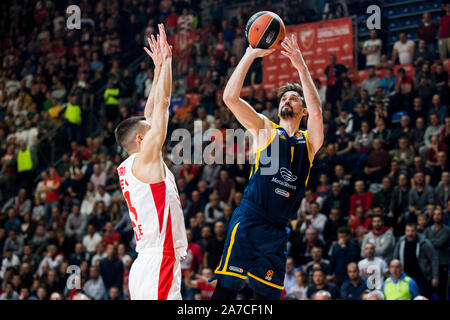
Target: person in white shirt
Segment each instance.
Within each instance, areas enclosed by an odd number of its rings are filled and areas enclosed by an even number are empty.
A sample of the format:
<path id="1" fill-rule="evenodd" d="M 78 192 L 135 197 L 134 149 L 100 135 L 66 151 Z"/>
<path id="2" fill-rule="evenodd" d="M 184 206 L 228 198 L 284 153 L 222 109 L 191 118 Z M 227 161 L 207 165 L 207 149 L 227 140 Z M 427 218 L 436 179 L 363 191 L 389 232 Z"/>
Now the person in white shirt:
<path id="1" fill-rule="evenodd" d="M 412 40 L 408 40 L 407 36 L 405 32 L 401 32 L 399 35 L 399 41 L 395 42 L 393 49 L 392 58 L 392 62 L 393 64 L 397 64 L 397 57 L 398 59 L 398 64 L 410 64 L 414 61 L 413 60 L 415 49 L 415 44 Z"/>
<path id="2" fill-rule="evenodd" d="M 86 249 L 88 253 L 92 255 L 95 253 L 97 244 L 101 242 L 102 238 L 99 233 L 95 231 L 95 229 L 94 225 L 90 224 L 89 224 L 87 228 L 87 234 L 83 237 L 83 241 L 82 242 Z"/>
<path id="3" fill-rule="evenodd" d="M 82 215 L 86 216 L 90 215 L 93 211 L 95 202 L 96 202 L 95 195 L 96 197 L 96 193 L 94 189 L 94 185 L 92 182 L 88 182 L 87 185 L 87 191 L 82 201 L 80 211 Z"/>
<path id="4" fill-rule="evenodd" d="M 387 264 L 384 259 L 375 256 L 375 245 L 371 243 L 365 243 L 364 251 L 366 258 L 358 262 L 358 268 L 360 272 L 361 279 L 366 281 L 369 289 L 374 289 L 381 290 L 385 277 L 389 277 L 389 268 Z"/>
<path id="5" fill-rule="evenodd" d="M 295 279 L 296 285 L 290 287 L 289 291 L 286 291 L 286 295 L 291 294 L 296 296 L 298 300 L 306 300 L 307 297 L 306 294 L 309 283 L 309 279 L 307 274 L 306 273 L 306 272 L 300 270 L 296 270 L 294 273 L 294 277 Z"/>
<path id="6" fill-rule="evenodd" d="M 97 192 L 95 196 L 95 201 L 103 201 L 106 207 L 109 208 L 111 204 L 111 196 L 105 191 L 105 187 L 103 185 L 99 185 L 97 189 Z"/>
<path id="7" fill-rule="evenodd" d="M 321 236 L 324 229 L 327 218 L 325 215 L 319 212 L 320 209 L 318 204 L 316 202 L 312 202 L 311 204 L 310 202 L 310 210 L 311 214 L 306 216 L 305 220 L 302 224 L 300 228 L 300 232 L 303 234 L 306 230 L 306 229 L 311 227 L 314 228 Z"/>
<path id="8" fill-rule="evenodd" d="M 0 272 L 0 278 L 3 278 L 4 276 L 4 272 L 5 272 L 7 268 L 12 267 L 16 268 L 20 265 L 20 261 L 17 255 L 16 255 L 9 249 L 4 252 L 4 257 L 2 261 Z"/>
<path id="9" fill-rule="evenodd" d="M 381 53 L 382 43 L 381 39 L 377 38 L 377 31 L 374 29 L 370 31 L 370 39 L 366 40 L 363 45 L 362 50 L 362 54 L 366 56 L 366 68 L 374 67 L 381 62 Z"/>

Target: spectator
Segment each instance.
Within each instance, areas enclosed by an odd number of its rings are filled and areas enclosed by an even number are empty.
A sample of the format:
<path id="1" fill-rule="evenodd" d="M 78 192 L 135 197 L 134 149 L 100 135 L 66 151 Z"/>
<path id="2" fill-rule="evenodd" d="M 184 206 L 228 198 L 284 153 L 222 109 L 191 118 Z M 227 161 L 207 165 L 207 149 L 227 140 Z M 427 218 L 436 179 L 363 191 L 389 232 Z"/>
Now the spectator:
<path id="1" fill-rule="evenodd" d="M 435 195 L 435 203 L 436 205 L 441 207 L 442 208 L 446 208 L 447 206 L 447 202 L 449 199 L 448 197 L 450 189 L 450 171 L 443 171 L 441 176 L 441 180 L 438 185 L 435 189 L 434 191 Z"/>
<path id="2" fill-rule="evenodd" d="M 392 67 L 390 67 L 389 69 L 388 67 L 386 74 L 380 81 L 378 85 L 378 86 L 382 88 L 384 96 L 385 95 L 390 95 L 394 94 L 395 86 L 397 78 Z"/>
<path id="3" fill-rule="evenodd" d="M 383 213 L 388 213 L 389 208 L 391 201 L 393 191 L 391 185 L 391 181 L 389 177 L 385 177 L 382 179 L 381 190 L 377 192 L 374 194 L 372 208 L 375 207 L 380 207 Z"/>
<path id="4" fill-rule="evenodd" d="M 106 178 L 107 178 L 106 174 L 101 168 L 99 164 L 94 164 L 93 167 L 93 172 L 90 178 L 90 182 L 92 182 L 94 186 L 94 188 L 97 192 L 99 186 L 102 185 L 106 185 Z"/>
<path id="5" fill-rule="evenodd" d="M 311 261 L 310 261 L 304 265 L 302 269 L 306 271 L 308 277 L 312 278 L 312 273 L 314 266 L 319 265 L 326 275 L 330 275 L 331 273 L 330 263 L 329 260 L 324 259 L 322 255 L 323 249 L 323 248 L 318 246 L 314 246 L 311 250 Z"/>
<path id="6" fill-rule="evenodd" d="M 67 135 L 68 141 L 74 141 L 81 142 L 82 138 L 82 111 L 81 107 L 77 103 L 77 96 L 71 94 L 68 98 L 68 102 L 64 113 L 64 117 L 67 121 L 66 125 Z"/>
<path id="7" fill-rule="evenodd" d="M 400 137 L 398 140 L 398 148 L 394 149 L 389 152 L 391 159 L 394 158 L 398 159 L 400 165 L 404 168 L 409 167 L 413 164 L 413 159 L 415 155 L 415 151 L 413 147 L 408 144 L 408 140 L 407 137 Z"/>
<path id="8" fill-rule="evenodd" d="M 209 240 L 204 252 L 203 261 L 203 267 L 206 268 L 215 269 L 219 264 L 220 259 L 224 244 L 225 244 L 225 230 L 223 222 L 217 221 L 214 225 L 214 237 Z"/>
<path id="9" fill-rule="evenodd" d="M 110 289 L 116 287 L 120 295 L 123 282 L 123 273 L 124 267 L 122 262 L 117 256 L 115 246 L 108 243 L 106 251 L 107 257 L 100 260 L 99 269 L 100 275 L 103 280 L 106 289 L 111 297 Z M 116 292 L 114 292 L 114 296 L 116 296 Z"/>
<path id="10" fill-rule="evenodd" d="M 416 224 L 407 224 L 405 230 L 405 235 L 400 238 L 395 247 L 393 258 L 401 261 L 406 273 L 411 275 L 412 278 L 415 279 L 419 287 L 421 294 L 427 297 L 431 297 L 432 287 L 437 287 L 438 283 L 439 267 L 439 262 L 438 255 L 430 241 L 421 235 L 417 234 Z"/>
<path id="11" fill-rule="evenodd" d="M 351 195 L 350 202 L 350 207 L 349 216 L 351 216 L 355 215 L 356 209 L 357 206 L 361 205 L 364 209 L 366 211 L 367 211 L 371 208 L 373 200 L 373 195 L 370 191 L 365 192 L 365 189 L 364 182 L 361 180 L 355 182 L 355 193 Z"/>
<path id="12" fill-rule="evenodd" d="M 201 275 L 195 274 L 195 280 L 191 280 L 193 273 L 191 270 L 187 270 L 184 278 L 184 282 L 187 287 L 201 290 L 202 300 L 210 300 L 215 288 L 217 281 L 207 282 L 213 275 L 212 270 L 208 268 L 204 268 L 201 273 Z"/>
<path id="13" fill-rule="evenodd" d="M 429 240 L 438 254 L 439 266 L 438 290 L 438 294 L 441 300 L 447 300 L 448 267 L 448 263 L 449 253 L 448 249 L 450 242 L 450 228 L 444 224 L 444 216 L 443 212 L 441 208 L 435 208 L 433 211 L 433 216 L 432 216 L 434 224 L 426 229 L 424 233 L 425 237 Z"/>
<path id="14" fill-rule="evenodd" d="M 306 295 L 309 284 L 309 278 L 306 272 L 298 270 L 297 269 L 294 273 L 295 281 L 296 281 L 296 285 L 290 288 L 289 293 L 287 290 L 286 293 L 288 295 L 292 294 L 296 296 L 298 300 L 306 300 Z"/>
<path id="15" fill-rule="evenodd" d="M 354 238 L 360 241 L 369 230 L 371 221 L 371 218 L 366 215 L 364 208 L 362 205 L 358 205 L 355 210 L 355 214 L 349 218 L 348 222 L 348 226 Z"/>
<path id="16" fill-rule="evenodd" d="M 87 229 L 87 233 L 83 238 L 83 242 L 82 242 L 86 249 L 89 254 L 94 254 L 97 246 L 102 240 L 101 236 L 98 232 L 97 233 L 93 224 L 88 224 Z"/>
<path id="17" fill-rule="evenodd" d="M 426 44 L 427 48 L 428 51 L 434 54 L 434 53 L 436 49 L 436 37 L 437 29 L 438 29 L 436 25 L 432 20 L 431 14 L 429 12 L 425 12 L 424 14 L 423 12 L 423 21 L 419 26 L 417 32 L 418 35 L 421 40 Z"/>
<path id="18" fill-rule="evenodd" d="M 67 236 L 76 238 L 81 241 L 81 238 L 84 233 L 86 225 L 86 217 L 80 214 L 79 205 L 75 204 L 73 205 L 72 206 L 72 210 L 67 219 L 67 221 L 65 225 L 65 232 Z"/>
<path id="19" fill-rule="evenodd" d="M 378 138 L 374 138 L 372 147 L 372 151 L 369 153 L 368 160 L 364 169 L 364 173 L 366 177 L 369 181 L 380 182 L 382 176 L 388 173 L 388 167 L 390 162 L 390 158 L 388 153 L 382 146 L 382 140 Z"/>
<path id="20" fill-rule="evenodd" d="M 428 65 L 433 62 L 434 51 L 429 51 L 429 48 L 424 40 L 419 40 L 418 46 L 415 51 L 413 61 L 413 65 L 416 69 L 417 70 L 422 70 L 422 69 L 424 65 Z M 418 85 L 420 81 L 416 81 L 414 86 L 418 86 Z M 429 73 L 426 75 L 431 76 Z"/>
<path id="21" fill-rule="evenodd" d="M 390 275 L 384 282 L 383 287 L 383 292 L 386 300 L 411 300 L 419 295 L 419 289 L 415 280 L 407 275 L 403 270 L 402 264 L 397 258 L 391 261 L 389 269 Z"/>
<path id="22" fill-rule="evenodd" d="M 375 91 L 379 86 L 380 80 L 375 74 L 375 70 L 373 67 L 368 69 L 368 78 L 363 81 L 362 84 L 362 89 L 363 89 L 368 91 L 369 95 L 373 95 L 375 92 Z"/>
<path id="23" fill-rule="evenodd" d="M 330 251 L 330 261 L 331 269 L 333 273 L 334 277 L 338 282 L 342 284 L 347 278 L 347 274 L 346 270 L 348 263 L 358 261 L 359 255 L 359 250 L 358 246 L 355 242 L 351 240 L 351 234 L 349 229 L 345 227 L 342 227 L 337 230 L 338 236 L 337 244 L 336 242 L 331 248 Z"/>
<path id="24" fill-rule="evenodd" d="M 358 266 L 360 273 L 361 278 L 366 281 L 368 287 L 373 288 L 380 290 L 384 282 L 384 278 L 389 276 L 389 270 L 388 265 L 385 259 L 381 257 L 376 256 L 376 245 L 370 242 L 366 242 L 363 247 L 364 252 L 365 253 L 361 255 L 367 257 L 359 261 Z"/>
<path id="25" fill-rule="evenodd" d="M 404 220 L 407 223 L 416 221 L 416 216 L 421 212 L 425 211 L 426 205 L 434 203 L 434 197 L 433 188 L 429 185 L 425 183 L 424 173 L 419 171 L 415 173 L 413 178 L 414 186 L 410 189 L 408 197 L 408 211 L 405 213 Z"/>
<path id="26" fill-rule="evenodd" d="M 324 73 L 327 78 L 327 82 L 326 101 L 329 102 L 334 106 L 335 106 L 336 101 L 340 100 L 341 94 L 342 83 L 341 79 L 346 72 L 347 72 L 348 68 L 341 64 L 337 64 L 337 59 L 335 55 L 330 55 L 329 60 L 330 64 L 325 69 Z"/>
<path id="27" fill-rule="evenodd" d="M 413 41 L 408 39 L 407 34 L 404 32 L 400 32 L 399 35 L 399 39 L 394 45 L 392 54 L 392 58 L 393 64 L 397 64 L 397 58 L 398 60 L 398 64 L 410 64 L 414 61 L 413 60 L 415 45 Z"/>
<path id="28" fill-rule="evenodd" d="M 341 299 L 346 300 L 361 300 L 361 296 L 366 288 L 366 283 L 360 276 L 358 267 L 356 263 L 352 262 L 347 265 L 347 271 L 348 279 L 342 284 L 340 293 Z"/>
<path id="29" fill-rule="evenodd" d="M 383 259 L 388 263 L 392 258 L 394 248 L 395 244 L 395 238 L 393 232 L 389 228 L 384 225 L 384 220 L 382 216 L 374 215 L 371 222 L 372 230 L 365 235 L 361 247 L 361 256 L 364 257 L 366 250 L 366 244 L 369 243 L 373 244 L 375 248 L 375 256 Z"/>
<path id="30" fill-rule="evenodd" d="M 301 226 L 300 228 L 300 232 L 303 233 L 305 232 L 307 228 L 314 228 L 318 233 L 321 236 L 323 232 L 327 218 L 325 215 L 319 212 L 320 208 L 318 204 L 315 202 L 311 202 L 309 205 L 310 213 L 304 217 L 304 221 Z"/>
<path id="31" fill-rule="evenodd" d="M 225 203 L 231 203 L 232 200 L 234 196 L 235 190 L 235 185 L 234 181 L 230 178 L 227 170 L 222 169 L 220 172 L 219 180 L 215 184 L 214 188 L 217 192 L 221 201 Z"/>
<path id="32" fill-rule="evenodd" d="M 116 231 L 114 230 L 112 222 L 107 222 L 105 225 L 105 232 L 102 238 L 102 241 L 105 246 L 112 245 L 116 246 L 117 245 L 120 243 L 121 238 L 120 234 Z"/>
<path id="33" fill-rule="evenodd" d="M 103 300 L 105 297 L 106 293 L 106 289 L 104 284 L 102 278 L 99 273 L 98 267 L 92 265 L 89 269 L 89 279 L 84 285 L 83 290 L 87 295 L 95 300 Z"/>
<path id="34" fill-rule="evenodd" d="M 439 49 L 440 59 L 443 60 L 450 56 L 450 3 L 445 3 L 447 4 L 443 4 L 443 9 L 444 9 L 446 13 L 445 15 L 441 17 L 440 22 L 438 40 L 438 45 Z"/>
<path id="35" fill-rule="evenodd" d="M 197 244 L 192 242 L 192 231 L 189 229 L 186 230 L 186 235 L 188 243 L 187 251 L 187 255 L 185 259 L 181 260 L 180 264 L 181 266 L 182 277 L 186 277 L 189 272 L 191 275 L 199 270 L 202 263 L 202 252 L 201 247 Z M 188 290 L 189 286 L 188 288 L 184 288 L 183 297 L 187 300 L 193 300 L 193 290 Z M 186 282 L 182 282 L 182 289 L 184 286 Z"/>
<path id="36" fill-rule="evenodd" d="M 377 32 L 375 29 L 371 30 L 370 31 L 370 38 L 364 42 L 362 49 L 362 54 L 366 56 L 366 69 L 374 67 L 378 64 L 380 63 L 381 52 L 382 46 L 382 41 L 377 36 Z"/>
<path id="37" fill-rule="evenodd" d="M 12 282 L 8 282 L 7 284 L 6 282 L 5 290 L 0 296 L 0 300 L 18 300 L 19 296 L 17 292 L 14 290 L 14 286 Z"/>
<path id="38" fill-rule="evenodd" d="M 314 295 L 323 290 L 329 292 L 330 296 L 331 294 L 331 299 L 335 300 L 340 298 L 340 293 L 338 287 L 332 283 L 326 281 L 324 272 L 320 269 L 315 269 L 317 270 L 313 270 L 313 275 L 312 282 L 313 282 L 308 288 L 306 294 L 308 300 L 311 300 L 314 296 Z"/>

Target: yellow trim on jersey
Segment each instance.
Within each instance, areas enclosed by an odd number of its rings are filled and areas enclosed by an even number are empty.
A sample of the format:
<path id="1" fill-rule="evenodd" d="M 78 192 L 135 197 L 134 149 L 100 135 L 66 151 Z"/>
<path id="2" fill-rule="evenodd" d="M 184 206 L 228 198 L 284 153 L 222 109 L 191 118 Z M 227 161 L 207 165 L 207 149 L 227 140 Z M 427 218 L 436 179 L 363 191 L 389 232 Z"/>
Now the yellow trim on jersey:
<path id="1" fill-rule="evenodd" d="M 256 280 L 261 282 L 267 285 L 275 288 L 281 290 L 285 289 L 284 288 L 283 286 L 280 286 L 269 282 L 258 277 L 254 275 L 249 272 L 247 272 L 247 275 L 255 279 Z"/>
<path id="2" fill-rule="evenodd" d="M 302 131 L 306 142 L 308 157 L 310 164 L 310 166 L 308 170 L 308 174 L 305 182 L 305 186 L 306 188 L 309 179 L 311 167 L 313 166 L 310 153 L 310 147 L 307 134 L 308 134 L 306 129 L 305 131 Z"/>
<path id="3" fill-rule="evenodd" d="M 234 244 L 236 231 L 237 231 L 237 227 L 238 227 L 240 223 L 241 222 L 237 223 L 232 232 L 230 240 L 230 244 L 229 244 L 226 258 L 224 266 L 222 270 L 224 272 L 226 272 L 227 267 L 232 248 Z"/>
<path id="4" fill-rule="evenodd" d="M 310 147 L 308 139 L 308 135 L 307 130 L 301 132 L 303 133 L 306 143 L 308 156 L 308 157 L 310 164 L 310 166 L 312 166 L 312 162 L 310 152 Z"/>
<path id="5" fill-rule="evenodd" d="M 219 265 L 216 267 L 215 272 L 217 272 L 220 268 L 222 264 L 223 255 L 220 260 Z"/>
<path id="6" fill-rule="evenodd" d="M 231 272 L 227 271 L 222 271 L 216 270 L 215 273 L 218 274 L 228 275 L 233 276 L 246 280 L 247 278 L 247 276 Z"/>
<path id="7" fill-rule="evenodd" d="M 294 146 L 291 146 L 291 164 L 293 162 L 294 152 Z"/>
<path id="8" fill-rule="evenodd" d="M 280 126 L 272 122 L 272 131 L 270 139 L 267 141 L 265 145 L 255 150 L 256 157 L 255 160 L 255 169 L 252 173 L 256 173 L 259 168 L 259 166 L 260 152 L 267 148 L 272 142 L 276 136 L 277 133 L 276 128 L 278 128 Z M 250 178 L 251 176 L 253 174 L 250 174 Z"/>

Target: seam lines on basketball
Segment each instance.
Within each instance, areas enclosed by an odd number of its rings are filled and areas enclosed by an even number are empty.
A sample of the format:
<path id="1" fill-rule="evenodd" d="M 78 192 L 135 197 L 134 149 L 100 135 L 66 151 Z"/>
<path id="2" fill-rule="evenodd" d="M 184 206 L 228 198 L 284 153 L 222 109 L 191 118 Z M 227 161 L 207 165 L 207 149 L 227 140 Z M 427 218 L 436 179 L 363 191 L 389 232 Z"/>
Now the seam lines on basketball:
<path id="1" fill-rule="evenodd" d="M 274 19 L 274 17 L 272 16 L 270 21 L 267 25 L 265 29 L 261 35 L 261 36 L 256 46 L 256 48 L 259 48 L 259 46 L 262 40 L 265 38 L 264 35 L 272 23 Z"/>

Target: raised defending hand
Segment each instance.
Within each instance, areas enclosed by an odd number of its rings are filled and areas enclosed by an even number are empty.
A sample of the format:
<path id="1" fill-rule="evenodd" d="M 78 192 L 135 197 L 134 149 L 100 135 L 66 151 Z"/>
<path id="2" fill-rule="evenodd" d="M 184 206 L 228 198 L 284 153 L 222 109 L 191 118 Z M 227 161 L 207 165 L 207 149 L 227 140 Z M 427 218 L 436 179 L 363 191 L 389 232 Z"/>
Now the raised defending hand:
<path id="1" fill-rule="evenodd" d="M 150 51 L 148 48 L 144 47 L 144 49 L 148 55 L 152 58 L 155 67 L 161 66 L 162 62 L 162 54 L 160 46 L 160 43 L 155 39 L 154 35 L 151 35 L 151 37 L 148 37 L 148 45 L 149 43 Z"/>
<path id="2" fill-rule="evenodd" d="M 158 24 L 159 31 L 159 35 L 157 35 L 158 41 L 159 42 L 162 55 L 163 61 L 168 59 L 172 57 L 172 46 L 169 45 L 167 41 L 167 37 L 165 32 L 164 25 L 162 24 Z"/>
<path id="3" fill-rule="evenodd" d="M 282 52 L 280 53 L 289 58 L 293 66 L 297 69 L 304 67 L 305 65 L 301 52 L 298 45 L 297 39 L 295 35 L 296 34 L 292 34 L 290 38 L 289 37 L 285 37 L 285 38 L 281 44 L 281 46 L 285 49 L 281 51 Z"/>

